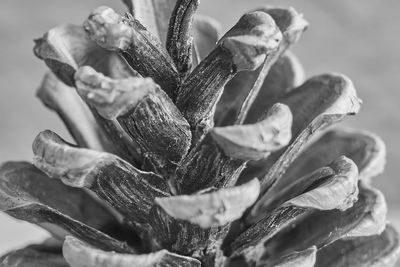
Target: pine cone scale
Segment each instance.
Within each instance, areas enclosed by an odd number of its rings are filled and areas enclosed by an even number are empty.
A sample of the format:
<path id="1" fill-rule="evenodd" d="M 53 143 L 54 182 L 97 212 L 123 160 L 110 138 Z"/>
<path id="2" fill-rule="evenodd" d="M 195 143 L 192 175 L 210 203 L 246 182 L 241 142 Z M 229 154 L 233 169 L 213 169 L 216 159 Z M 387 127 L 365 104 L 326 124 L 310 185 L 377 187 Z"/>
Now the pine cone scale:
<path id="1" fill-rule="evenodd" d="M 69 266 L 73 267 L 118 266 L 290 267 L 335 266 L 393 266 L 400 255 L 398 232 L 386 222 L 387 207 L 383 194 L 371 186 L 371 178 L 383 172 L 385 160 L 385 146 L 380 138 L 368 132 L 348 129 L 324 130 L 359 112 L 361 102 L 351 81 L 342 74 L 323 74 L 306 79 L 298 59 L 288 50 L 297 43 L 308 25 L 301 14 L 291 8 L 267 6 L 245 14 L 225 35 L 220 35 L 220 25 L 210 18 L 196 15 L 198 0 L 164 0 L 160 1 L 124 0 L 130 11 L 124 17 L 108 7 L 95 8 L 81 26 L 63 25 L 52 29 L 36 41 L 34 52 L 50 69 L 37 94 L 43 103 L 61 117 L 74 140 L 72 145 L 50 130 L 42 131 L 33 142 L 34 163 L 11 162 L 0 165 L 0 208 L 10 216 L 36 224 L 50 232 L 54 237 L 45 243 L 12 252 L 0 258 L 0 266 Z"/>

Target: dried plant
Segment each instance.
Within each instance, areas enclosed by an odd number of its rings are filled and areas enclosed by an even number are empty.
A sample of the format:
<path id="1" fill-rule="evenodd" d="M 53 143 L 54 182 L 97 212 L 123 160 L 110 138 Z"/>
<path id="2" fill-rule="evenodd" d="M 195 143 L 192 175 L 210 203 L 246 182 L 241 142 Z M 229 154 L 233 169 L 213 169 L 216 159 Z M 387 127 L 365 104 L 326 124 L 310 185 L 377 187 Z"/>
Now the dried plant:
<path id="1" fill-rule="evenodd" d="M 36 42 L 34 53 L 50 67 L 37 96 L 64 121 L 76 144 L 70 144 L 49 130 L 40 133 L 33 142 L 34 162 L 8 162 L 1 165 L 0 208 L 9 215 L 38 225 L 49 231 L 53 237 L 43 243 L 12 252 L 2 257 L 0 266 L 70 266 L 74 267 L 103 266 L 118 267 L 151 266 L 392 266 L 400 252 L 398 234 L 386 221 L 387 210 L 383 194 L 370 186 L 370 179 L 383 171 L 385 152 L 384 143 L 375 134 L 349 129 L 325 129 L 360 110 L 360 102 L 351 81 L 343 75 L 327 74 L 312 77 L 305 81 L 300 63 L 288 49 L 297 42 L 307 26 L 307 22 L 294 9 L 268 6 L 246 14 L 221 38 L 217 21 L 204 16 L 195 15 L 199 0 L 125 0 L 131 12 L 121 16 L 108 7 L 99 7 L 92 12 L 82 26 L 64 25 L 52 29 Z"/>

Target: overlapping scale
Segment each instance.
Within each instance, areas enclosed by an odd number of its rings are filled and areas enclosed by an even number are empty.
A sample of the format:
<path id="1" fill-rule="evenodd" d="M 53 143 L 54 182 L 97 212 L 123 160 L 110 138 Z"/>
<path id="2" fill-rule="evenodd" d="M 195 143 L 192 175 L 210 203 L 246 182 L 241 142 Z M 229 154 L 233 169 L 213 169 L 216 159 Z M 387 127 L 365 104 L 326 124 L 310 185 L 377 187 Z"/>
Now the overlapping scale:
<path id="1" fill-rule="evenodd" d="M 69 86 L 74 86 L 74 82 L 73 75 L 78 67 L 87 65 L 105 74 L 114 78 L 120 78 L 135 75 L 135 72 L 122 60 L 114 52 L 110 52 L 102 48 L 90 40 L 88 36 L 85 32 L 82 26 L 68 24 L 64 24 L 49 30 L 42 38 L 35 40 L 36 44 L 34 50 L 36 56 L 44 61 L 58 78 Z"/>
<path id="2" fill-rule="evenodd" d="M 177 219 L 188 221 L 205 229 L 217 226 L 223 226 L 240 218 L 245 210 L 251 206 L 257 199 L 260 189 L 258 179 L 255 179 L 245 184 L 235 187 L 221 189 L 216 191 L 212 191 L 208 193 L 200 193 L 193 195 L 186 195 L 174 196 L 167 198 L 156 198 L 156 203 L 162 207 L 169 215 Z"/>
<path id="3" fill-rule="evenodd" d="M 11 162 L 1 165 L 1 186 L 0 190 L 1 210 L 16 218 L 37 224 L 46 229 L 55 236 L 62 239 L 68 234 L 77 236 L 87 242 L 107 250 L 111 250 L 123 252 L 134 252 L 135 250 L 131 248 L 124 242 L 117 240 L 100 231 L 105 231 L 110 223 L 114 227 L 118 227 L 118 222 L 108 210 L 88 195 L 85 191 L 69 187 L 63 184 L 59 181 L 50 179 L 42 172 L 30 164 L 25 162 Z"/>
<path id="4" fill-rule="evenodd" d="M 316 264 L 315 267 L 341 267 L 350 266 L 359 267 L 363 266 L 384 267 L 389 267 L 396 266 L 396 262 L 400 255 L 399 242 L 399 236 L 397 231 L 392 225 L 388 224 L 384 232 L 379 235 L 346 239 L 339 240 L 324 248 L 318 251 Z"/>
<path id="5" fill-rule="evenodd" d="M 238 124 L 244 123 L 247 117 L 251 107 L 255 101 L 272 66 L 278 59 L 290 46 L 298 41 L 309 24 L 304 20 L 302 15 L 298 13 L 292 8 L 282 8 L 269 6 L 258 10 L 264 12 L 272 17 L 282 34 L 282 39 L 277 48 L 272 53 L 268 54 L 263 63 L 259 69 L 257 75 L 249 78 L 252 79 L 248 87 L 247 85 L 244 90 L 249 90 L 244 92 L 245 96 L 242 102 L 235 104 L 239 107 L 234 107 L 236 110 L 236 115 L 234 118 L 233 123 Z"/>
<path id="6" fill-rule="evenodd" d="M 350 208 L 343 211 L 337 209 L 327 210 L 318 210 L 313 207 L 282 206 L 276 209 L 259 221 L 253 224 L 237 237 L 225 251 L 233 258 L 238 257 L 244 257 L 249 261 L 256 261 L 266 257 L 271 261 L 290 253 L 306 249 L 310 246 L 314 245 L 320 248 L 344 237 L 354 237 L 380 234 L 384 229 L 386 221 L 386 214 L 387 208 L 382 194 L 378 190 L 363 187 L 358 197 L 358 201 Z M 310 232 L 306 229 L 314 229 Z"/>
<path id="7" fill-rule="evenodd" d="M 266 14 L 261 12 L 252 12 L 244 15 L 232 29 L 231 29 L 220 39 L 216 48 L 204 59 L 199 64 L 185 80 L 181 84 L 178 97 L 176 103 L 191 126 L 194 138 L 193 143 L 198 142 L 208 131 L 212 127 L 215 107 L 226 83 L 234 77 L 238 72 L 246 70 L 253 70 L 262 64 L 267 54 L 275 50 L 281 39 L 281 34 L 272 18 Z"/>
<path id="8" fill-rule="evenodd" d="M 186 154 L 189 148 L 191 140 L 191 134 L 189 125 L 178 109 L 163 90 L 149 78 L 140 78 L 140 77 L 116 80 L 108 78 L 89 67 L 79 68 L 75 76 L 76 84 L 78 91 L 83 98 L 94 107 L 101 116 L 105 119 L 117 121 L 124 131 L 136 145 L 138 151 L 141 157 L 141 168 L 145 170 L 152 171 L 162 174 L 166 177 L 172 173 L 181 160 Z"/>
<path id="9" fill-rule="evenodd" d="M 43 103 L 46 106 L 57 113 L 63 121 L 74 139 L 79 146 L 101 151 L 103 150 L 107 150 L 107 146 L 104 134 L 99 127 L 89 109 L 86 105 L 80 98 L 76 92 L 75 89 L 68 86 L 63 83 L 52 73 L 46 74 L 40 87 L 37 92 L 37 95 Z"/>
<path id="10" fill-rule="evenodd" d="M 47 131 L 39 134 L 34 143 L 33 148 L 35 156 L 34 163 L 36 166 L 45 172 L 51 177 L 60 179 L 66 184 L 73 187 L 90 189 L 98 197 L 113 207 L 124 216 L 133 226 L 137 230 L 142 230 L 138 233 L 145 235 L 149 217 L 149 213 L 154 203 L 155 197 L 164 197 L 169 196 L 169 192 L 167 182 L 157 175 L 153 173 L 140 171 L 126 162 L 112 154 L 79 148 L 71 146 L 54 133 Z"/>
<path id="11" fill-rule="evenodd" d="M 109 7 L 102 6 L 92 11 L 92 12 L 84 23 L 84 28 L 90 38 L 100 46 L 110 51 L 114 51 L 120 55 L 131 67 L 141 75 L 145 77 L 152 77 L 155 82 L 174 100 L 176 98 L 179 82 L 179 75 L 173 60 L 160 42 L 138 21 L 131 17 L 122 17 Z"/>
<path id="12" fill-rule="evenodd" d="M 63 247 L 63 254 L 70 267 L 107 267 L 111 266 L 126 267 L 151 267 L 155 266 L 166 267 L 201 267 L 200 261 L 193 258 L 183 256 L 168 252 L 166 249 L 148 254 L 139 254 L 135 255 L 131 254 L 123 254 L 103 251 L 97 248 L 91 246 L 73 237 L 67 237 Z"/>
<path id="13" fill-rule="evenodd" d="M 70 267 L 63 257 L 61 252 L 61 248 L 49 246 L 45 244 L 40 245 L 31 245 L 25 248 L 10 252 L 0 258 L 0 266 L 3 267 Z"/>
<path id="14" fill-rule="evenodd" d="M 43 60 L 60 80 L 68 86 L 75 87 L 75 81 L 74 77 L 77 69 L 82 66 L 89 66 L 102 73 L 113 78 L 127 78 L 139 75 L 120 57 L 114 52 L 107 51 L 90 40 L 83 27 L 75 25 L 66 24 L 54 28 L 49 31 L 41 38 L 37 40 L 34 50 L 37 57 Z M 103 133 L 98 133 L 106 137 L 91 142 L 101 142 L 106 151 L 116 154 L 132 163 L 137 161 L 135 145 L 130 142 L 123 132 L 114 121 L 106 120 L 102 117 L 88 104 L 99 127 Z"/>
<path id="15" fill-rule="evenodd" d="M 296 159 L 291 165 L 272 191 L 277 192 L 289 184 L 294 182 L 298 177 L 306 174 L 327 164 L 339 156 L 342 155 L 349 157 L 355 162 L 359 170 L 360 179 L 366 181 L 378 175 L 383 171 L 386 160 L 386 149 L 382 140 L 375 134 L 365 131 L 346 128 L 336 128 L 325 133 L 307 147 Z"/>
<path id="16" fill-rule="evenodd" d="M 348 78 L 342 75 L 330 74 L 311 77 L 304 84 L 290 92 L 278 102 L 288 105 L 293 115 L 292 139 L 287 147 L 270 155 L 266 160 L 262 160 L 249 165 L 249 166 L 243 174 L 243 179 L 251 179 L 251 177 L 259 177 L 261 180 L 263 194 L 279 180 L 313 135 L 333 124 L 341 121 L 348 115 L 356 114 L 359 110 L 360 106 L 360 101 L 357 96 L 352 83 Z"/>
<path id="17" fill-rule="evenodd" d="M 292 115 L 289 109 L 285 105 L 277 104 L 267 114 L 263 121 L 253 124 L 222 127 L 217 127 L 212 129 L 201 142 L 196 145 L 183 160 L 177 170 L 177 175 L 176 179 L 178 190 L 185 194 L 192 193 L 210 187 L 220 188 L 234 185 L 236 182 L 247 161 L 253 158 L 264 158 L 274 151 L 276 151 L 287 145 L 291 135 L 290 130 L 292 122 Z"/>

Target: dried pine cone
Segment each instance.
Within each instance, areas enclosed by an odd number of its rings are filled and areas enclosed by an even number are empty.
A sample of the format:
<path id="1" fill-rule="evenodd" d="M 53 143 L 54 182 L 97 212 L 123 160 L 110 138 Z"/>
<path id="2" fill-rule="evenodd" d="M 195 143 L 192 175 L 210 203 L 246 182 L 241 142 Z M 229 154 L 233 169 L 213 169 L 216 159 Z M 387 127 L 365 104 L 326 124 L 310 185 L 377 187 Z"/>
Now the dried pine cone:
<path id="1" fill-rule="evenodd" d="M 64 25 L 52 29 L 36 42 L 35 53 L 53 71 L 46 75 L 37 95 L 45 105 L 57 112 L 68 128 L 76 143 L 70 144 L 49 130 L 40 133 L 33 143 L 34 163 L 8 162 L 1 165 L 0 208 L 13 217 L 36 224 L 48 230 L 54 237 L 40 245 L 34 245 L 3 256 L 1 266 L 108 266 L 113 267 L 154 266 L 390 266 L 394 264 L 399 253 L 398 233 L 386 222 L 386 204 L 382 194 L 370 186 L 370 179 L 383 171 L 385 152 L 384 144 L 377 136 L 363 131 L 326 128 L 357 112 L 361 105 L 351 81 L 343 75 L 323 74 L 304 81 L 301 65 L 288 48 L 298 41 L 308 23 L 292 8 L 267 7 L 245 14 L 232 29 L 220 38 L 218 23 L 207 17 L 194 15 L 199 3 L 195 0 L 161 0 L 157 1 L 125 0 L 131 12 L 122 17 L 106 6 L 95 9 L 82 26 Z"/>

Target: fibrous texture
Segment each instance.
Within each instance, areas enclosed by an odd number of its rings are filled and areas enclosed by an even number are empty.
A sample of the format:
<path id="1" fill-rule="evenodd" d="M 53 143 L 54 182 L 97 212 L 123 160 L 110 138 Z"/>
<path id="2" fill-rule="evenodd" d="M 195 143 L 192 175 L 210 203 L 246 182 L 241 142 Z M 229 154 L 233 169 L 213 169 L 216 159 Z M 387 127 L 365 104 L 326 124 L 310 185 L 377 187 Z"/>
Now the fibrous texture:
<path id="1" fill-rule="evenodd" d="M 64 122 L 74 140 L 72 144 L 48 129 L 39 133 L 33 143 L 33 162 L 7 162 L 0 166 L 0 209 L 11 216 L 36 224 L 50 232 L 53 237 L 42 244 L 11 252 L 0 259 L 0 266 L 142 267 L 151 266 L 303 267 L 310 266 L 393 266 L 399 255 L 399 239 L 396 230 L 386 222 L 387 207 L 382 193 L 371 186 L 371 179 L 384 171 L 385 147 L 379 136 L 363 131 L 330 127 L 359 111 L 361 102 L 351 81 L 342 74 L 322 74 L 306 79 L 300 63 L 290 49 L 299 39 L 308 26 L 303 16 L 291 8 L 267 6 L 245 14 L 227 33 L 221 36 L 218 21 L 195 14 L 200 2 L 196 0 L 125 0 L 130 12 L 122 17 L 109 7 L 96 8 L 80 26 L 65 24 L 52 29 L 36 42 L 34 52 L 49 68 L 37 95 L 46 106 L 57 113 Z"/>

